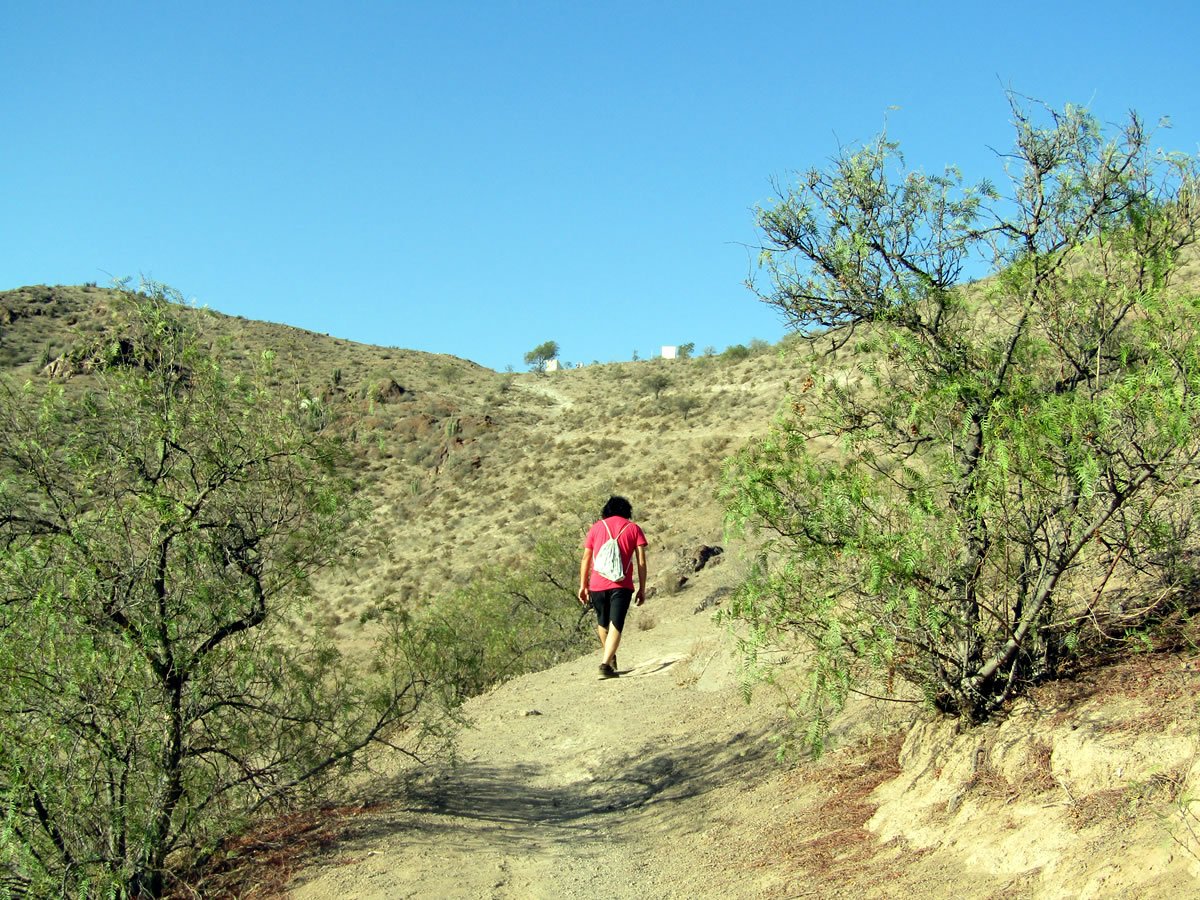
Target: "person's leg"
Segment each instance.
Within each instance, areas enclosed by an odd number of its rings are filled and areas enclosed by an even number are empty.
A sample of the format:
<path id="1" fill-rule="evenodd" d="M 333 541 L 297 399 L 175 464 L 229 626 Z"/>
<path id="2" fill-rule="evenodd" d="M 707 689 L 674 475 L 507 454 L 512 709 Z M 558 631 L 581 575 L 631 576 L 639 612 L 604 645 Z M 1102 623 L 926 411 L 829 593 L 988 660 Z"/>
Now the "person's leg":
<path id="1" fill-rule="evenodd" d="M 605 652 L 610 627 L 610 601 L 612 591 L 592 591 L 590 595 L 592 605 L 597 617 L 597 634 L 601 650 L 602 660 L 602 666 L 606 663 L 607 659 Z"/>
<path id="2" fill-rule="evenodd" d="M 606 639 L 603 645 L 602 662 L 612 665 L 621 639 L 621 632 L 614 624 L 610 624 L 607 633 Z"/>
<path id="3" fill-rule="evenodd" d="M 609 623 L 602 656 L 602 664 L 612 665 L 615 670 L 615 654 L 621 640 L 621 635 L 625 620 L 632 598 L 632 591 L 627 589 L 612 590 L 607 610 Z"/>
<path id="4" fill-rule="evenodd" d="M 598 626 L 597 629 L 602 658 L 606 655 L 606 650 L 609 631 Z M 618 668 L 615 653 L 611 657 L 610 663 L 614 669 Z"/>

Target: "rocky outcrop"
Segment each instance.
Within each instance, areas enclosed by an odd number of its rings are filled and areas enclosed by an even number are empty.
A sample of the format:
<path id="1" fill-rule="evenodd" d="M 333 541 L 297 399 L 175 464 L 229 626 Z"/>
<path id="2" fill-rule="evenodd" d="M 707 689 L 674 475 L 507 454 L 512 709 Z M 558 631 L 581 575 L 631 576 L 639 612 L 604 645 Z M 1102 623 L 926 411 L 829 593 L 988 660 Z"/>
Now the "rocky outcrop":
<path id="1" fill-rule="evenodd" d="M 693 574 L 702 570 L 707 566 L 721 563 L 720 555 L 725 551 L 719 546 L 699 545 L 699 546 L 681 551 L 677 568 L 681 574 Z"/>
<path id="2" fill-rule="evenodd" d="M 372 398 L 375 402 L 382 403 L 388 403 L 395 402 L 402 399 L 411 392 L 393 379 L 388 379 L 375 386 L 372 392 Z"/>

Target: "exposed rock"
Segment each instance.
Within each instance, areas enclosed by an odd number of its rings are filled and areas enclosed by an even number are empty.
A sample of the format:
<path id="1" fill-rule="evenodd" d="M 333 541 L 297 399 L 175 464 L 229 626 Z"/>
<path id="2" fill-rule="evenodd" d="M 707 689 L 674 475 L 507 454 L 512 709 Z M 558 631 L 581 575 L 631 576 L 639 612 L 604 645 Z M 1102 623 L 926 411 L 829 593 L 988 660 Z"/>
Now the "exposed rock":
<path id="1" fill-rule="evenodd" d="M 67 355 L 63 354 L 50 362 L 41 370 L 42 374 L 53 379 L 66 379 L 72 377 L 76 372 L 73 364 Z"/>
<path id="2" fill-rule="evenodd" d="M 397 421 L 394 426 L 396 431 L 420 437 L 432 434 L 436 429 L 439 420 L 427 413 L 419 413 Z M 375 418 L 370 421 L 378 423 L 374 427 L 382 427 L 386 424 L 386 420 L 379 418 Z"/>
<path id="3" fill-rule="evenodd" d="M 77 347 L 53 360 L 42 369 L 42 373 L 52 378 L 69 378 L 79 374 L 86 374 L 119 367 L 134 367 L 149 370 L 153 367 L 150 360 L 139 358 L 135 344 L 130 338 L 121 337 L 89 347 Z"/>
<path id="4" fill-rule="evenodd" d="M 681 551 L 677 570 L 683 573 L 695 573 L 700 571 L 710 564 L 715 565 L 720 563 L 720 555 L 724 552 L 722 547 L 718 546 L 701 545 L 692 549 Z"/>
<path id="5" fill-rule="evenodd" d="M 696 614 L 720 605 L 724 599 L 733 593 L 733 588 L 724 586 L 717 589 L 711 593 L 694 608 L 693 613 Z"/>
<path id="6" fill-rule="evenodd" d="M 1200 874 L 1200 844 L 1194 830 L 1179 824 L 1188 813 L 1185 798 L 1194 796 L 1200 774 L 1195 736 L 1194 675 L 1133 659 L 1084 677 L 1079 683 L 1054 683 L 1013 704 L 1002 719 L 966 731 L 947 718 L 918 718 L 908 730 L 899 759 L 901 774 L 876 788 L 871 800 L 879 805 L 866 827 L 882 841 L 902 840 L 907 848 L 959 855 L 980 870 L 1001 878 L 1032 877 L 1029 896 L 1181 896 L 1165 887 L 1180 869 Z M 1081 834 L 1099 835 L 1118 822 L 1121 842 L 1142 843 L 1147 849 L 1117 867 L 1079 852 Z M 1155 850 L 1153 844 L 1170 847 L 1185 854 Z"/>
<path id="7" fill-rule="evenodd" d="M 378 384 L 373 393 L 373 398 L 376 402 L 385 403 L 393 402 L 402 398 L 410 392 L 405 388 L 393 379 L 389 379 Z"/>

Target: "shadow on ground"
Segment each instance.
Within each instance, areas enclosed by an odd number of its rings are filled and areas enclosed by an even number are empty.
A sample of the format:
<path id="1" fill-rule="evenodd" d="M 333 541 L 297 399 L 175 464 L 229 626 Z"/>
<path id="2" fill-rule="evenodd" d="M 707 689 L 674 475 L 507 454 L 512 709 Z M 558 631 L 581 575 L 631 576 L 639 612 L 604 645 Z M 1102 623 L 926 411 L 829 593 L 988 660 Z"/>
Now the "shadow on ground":
<path id="1" fill-rule="evenodd" d="M 464 842 L 484 841 L 490 846 L 568 843 L 573 844 L 602 834 L 608 841 L 621 839 L 621 824 L 633 816 L 651 815 L 684 832 L 701 827 L 706 819 L 706 796 L 724 786 L 754 783 L 762 772 L 774 765 L 772 750 L 762 732 L 741 732 L 721 741 L 701 740 L 668 748 L 640 748 L 612 758 L 605 772 L 563 785 L 544 785 L 544 780 L 553 773 L 525 763 L 506 767 L 465 763 L 443 773 L 418 779 L 400 788 L 390 814 L 361 822 L 347 837 L 353 842 L 384 837 L 428 843 L 455 831 Z"/>

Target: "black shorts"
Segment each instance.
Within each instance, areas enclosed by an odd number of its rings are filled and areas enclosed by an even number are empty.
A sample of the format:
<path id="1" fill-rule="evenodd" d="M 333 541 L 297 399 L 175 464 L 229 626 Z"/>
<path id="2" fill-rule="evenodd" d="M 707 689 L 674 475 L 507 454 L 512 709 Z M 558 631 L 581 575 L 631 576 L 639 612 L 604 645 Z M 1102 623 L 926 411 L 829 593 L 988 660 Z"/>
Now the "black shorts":
<path id="1" fill-rule="evenodd" d="M 623 631 L 625 619 L 630 606 L 633 595 L 633 590 L 628 588 L 617 588 L 605 590 L 589 592 L 590 602 L 596 613 L 598 625 L 602 628 L 608 628 L 610 624 L 619 631 Z"/>

